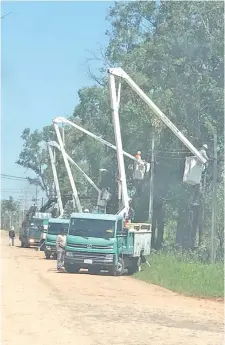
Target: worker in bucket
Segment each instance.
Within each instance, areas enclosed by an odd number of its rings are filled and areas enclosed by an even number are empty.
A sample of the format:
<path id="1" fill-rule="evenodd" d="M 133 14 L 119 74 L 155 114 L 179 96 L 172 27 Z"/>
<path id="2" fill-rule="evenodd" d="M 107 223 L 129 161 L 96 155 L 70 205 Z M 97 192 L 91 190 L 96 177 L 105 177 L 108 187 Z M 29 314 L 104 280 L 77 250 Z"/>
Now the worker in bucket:
<path id="1" fill-rule="evenodd" d="M 205 172 L 207 167 L 208 167 L 208 164 L 209 158 L 207 154 L 208 149 L 208 145 L 206 144 L 204 144 L 200 149 L 199 151 L 202 156 L 206 159 L 206 164 L 205 162 L 203 172 Z"/>
<path id="2" fill-rule="evenodd" d="M 15 233 L 14 226 L 11 226 L 9 232 L 9 246 L 14 246 Z"/>
<path id="3" fill-rule="evenodd" d="M 141 151 L 137 151 L 136 155 L 135 156 L 136 159 L 141 160 Z"/>
<path id="4" fill-rule="evenodd" d="M 62 229 L 61 227 L 60 232 L 56 239 L 57 258 L 57 269 L 58 271 L 62 271 L 63 270 L 65 254 L 66 236 L 66 231 L 63 227 Z"/>
<path id="5" fill-rule="evenodd" d="M 199 151 L 204 158 L 208 161 L 209 159 L 208 154 L 207 156 L 208 146 L 207 144 L 204 144 L 200 149 Z"/>

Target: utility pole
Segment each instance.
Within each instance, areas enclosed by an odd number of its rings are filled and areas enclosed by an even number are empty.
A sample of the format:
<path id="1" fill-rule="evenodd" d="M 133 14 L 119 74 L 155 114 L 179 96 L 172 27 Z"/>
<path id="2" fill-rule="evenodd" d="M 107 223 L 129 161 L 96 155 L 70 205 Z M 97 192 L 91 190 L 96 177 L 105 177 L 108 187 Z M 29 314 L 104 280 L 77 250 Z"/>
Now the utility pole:
<path id="1" fill-rule="evenodd" d="M 25 214 L 25 213 L 27 210 L 27 194 L 28 194 L 25 190 L 24 195 L 24 207 L 23 218 Z"/>
<path id="2" fill-rule="evenodd" d="M 152 224 L 153 211 L 153 207 L 154 191 L 154 170 L 155 152 L 155 137 L 154 128 L 153 126 L 152 135 L 152 145 L 151 160 L 150 177 L 150 185 L 149 202 L 149 215 L 148 219 L 150 224 Z"/>
<path id="3" fill-rule="evenodd" d="M 36 196 L 35 201 L 36 199 L 36 206 L 38 202 L 38 186 L 36 184 Z"/>
<path id="4" fill-rule="evenodd" d="M 217 180 L 217 134 L 215 130 L 214 134 L 214 138 L 213 152 L 213 173 L 212 192 L 212 219 L 211 238 L 211 263 L 215 263 L 215 244 L 216 224 L 216 211 L 217 207 L 216 203 Z"/>

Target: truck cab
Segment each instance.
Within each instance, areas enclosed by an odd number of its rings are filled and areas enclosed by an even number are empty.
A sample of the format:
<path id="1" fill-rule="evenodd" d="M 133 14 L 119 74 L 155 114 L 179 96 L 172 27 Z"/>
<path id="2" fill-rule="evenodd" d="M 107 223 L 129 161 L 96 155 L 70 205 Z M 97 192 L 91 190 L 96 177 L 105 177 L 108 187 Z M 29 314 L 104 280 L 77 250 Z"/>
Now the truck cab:
<path id="1" fill-rule="evenodd" d="M 45 242 L 45 253 L 46 259 L 50 259 L 52 257 L 56 258 L 57 254 L 56 249 L 56 239 L 60 232 L 60 229 L 63 228 L 67 231 L 68 230 L 69 222 L 70 222 L 69 219 L 55 218 L 50 218 L 48 223 L 48 227 Z"/>
<path id="2" fill-rule="evenodd" d="M 31 246 L 39 246 L 41 239 L 42 232 L 44 232 L 48 225 L 48 219 L 44 218 L 41 218 L 34 216 L 28 224 L 24 226 L 19 229 L 19 239 L 21 242 L 21 247 L 23 247 L 27 248 Z"/>
<path id="3" fill-rule="evenodd" d="M 64 265 L 67 272 L 76 273 L 81 269 L 88 269 L 89 273 L 94 274 L 100 273 L 101 270 L 107 271 L 113 275 L 122 275 L 126 268 L 130 274 L 139 271 L 144 255 L 150 255 L 151 233 L 150 224 L 144 224 L 145 228 L 136 229 L 130 223 L 128 227 L 124 228 L 124 220 L 122 216 L 109 214 L 75 213 L 71 215 L 66 244 L 66 249 Z"/>

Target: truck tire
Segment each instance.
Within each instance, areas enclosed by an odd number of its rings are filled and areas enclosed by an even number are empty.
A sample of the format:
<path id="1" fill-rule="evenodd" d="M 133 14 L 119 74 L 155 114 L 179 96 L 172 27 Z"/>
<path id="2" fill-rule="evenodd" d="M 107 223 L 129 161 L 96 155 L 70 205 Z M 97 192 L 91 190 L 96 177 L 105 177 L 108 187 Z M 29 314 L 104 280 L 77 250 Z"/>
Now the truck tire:
<path id="1" fill-rule="evenodd" d="M 115 266 L 109 271 L 111 275 L 118 276 L 119 276 L 123 275 L 124 271 L 124 260 L 120 257 L 119 257 L 117 265 Z"/>
<path id="2" fill-rule="evenodd" d="M 46 259 L 50 259 L 51 258 L 51 254 L 49 253 L 45 253 L 45 255 Z"/>
<path id="3" fill-rule="evenodd" d="M 100 269 L 96 267 L 92 267 L 88 268 L 88 270 L 89 274 L 94 275 L 96 275 L 100 273 L 101 269 Z"/>
<path id="4" fill-rule="evenodd" d="M 142 263 L 141 257 L 137 257 L 139 258 L 132 259 L 132 263 L 130 267 L 128 267 L 128 274 L 132 275 L 133 274 L 137 272 L 140 272 L 141 270 L 141 261 Z"/>
<path id="5" fill-rule="evenodd" d="M 66 271 L 66 272 L 71 273 L 78 273 L 80 269 L 79 267 L 69 264 L 65 264 L 64 267 Z"/>
<path id="6" fill-rule="evenodd" d="M 21 247 L 24 248 L 24 242 L 21 241 Z"/>

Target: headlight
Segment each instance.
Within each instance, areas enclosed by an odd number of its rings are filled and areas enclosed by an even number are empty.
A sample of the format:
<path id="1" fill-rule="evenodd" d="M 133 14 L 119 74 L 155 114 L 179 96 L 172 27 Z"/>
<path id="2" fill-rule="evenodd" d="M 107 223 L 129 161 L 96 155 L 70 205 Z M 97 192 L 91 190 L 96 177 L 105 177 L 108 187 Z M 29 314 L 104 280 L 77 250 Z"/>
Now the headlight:
<path id="1" fill-rule="evenodd" d="M 66 252 L 66 256 L 71 257 L 73 256 L 73 253 L 71 252 Z"/>
<path id="2" fill-rule="evenodd" d="M 34 243 L 34 239 L 29 239 L 30 244 L 31 243 Z"/>
<path id="3" fill-rule="evenodd" d="M 105 259 L 109 260 L 113 260 L 113 254 L 106 254 Z"/>
<path id="4" fill-rule="evenodd" d="M 48 250 L 51 250 L 51 247 L 50 246 L 46 246 L 47 251 Z"/>

